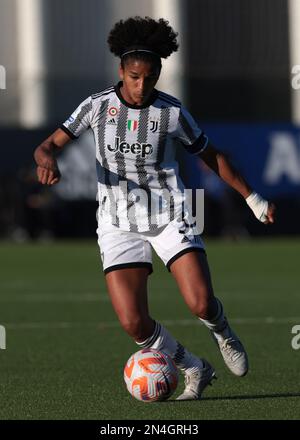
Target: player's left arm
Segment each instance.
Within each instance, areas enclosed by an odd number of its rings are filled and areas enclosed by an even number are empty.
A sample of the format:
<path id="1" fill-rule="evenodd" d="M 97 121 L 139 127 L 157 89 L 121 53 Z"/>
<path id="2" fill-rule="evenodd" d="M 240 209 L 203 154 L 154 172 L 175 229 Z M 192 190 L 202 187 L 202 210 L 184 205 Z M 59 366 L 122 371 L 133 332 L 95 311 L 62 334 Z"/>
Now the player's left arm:
<path id="1" fill-rule="evenodd" d="M 240 173 L 230 162 L 223 153 L 217 150 L 212 144 L 208 143 L 206 147 L 199 155 L 209 168 L 210 168 L 224 181 L 230 186 L 242 195 L 258 220 L 266 224 L 274 223 L 275 219 L 275 205 L 272 203 L 264 199 L 252 189 L 245 179 Z"/>

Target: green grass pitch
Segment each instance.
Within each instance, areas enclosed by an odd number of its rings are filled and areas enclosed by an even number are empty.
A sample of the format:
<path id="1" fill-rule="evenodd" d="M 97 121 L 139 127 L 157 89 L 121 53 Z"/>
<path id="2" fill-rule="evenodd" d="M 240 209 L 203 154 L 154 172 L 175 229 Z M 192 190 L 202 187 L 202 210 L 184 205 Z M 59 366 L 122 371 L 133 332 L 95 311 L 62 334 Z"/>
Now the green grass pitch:
<path id="1" fill-rule="evenodd" d="M 208 241 L 207 250 L 216 294 L 222 299 L 228 318 L 247 348 L 250 361 L 250 373 L 244 378 L 234 377 L 226 368 L 207 330 L 189 313 L 171 276 L 158 259 L 154 259 L 154 271 L 149 280 L 149 302 L 152 316 L 165 324 L 178 340 L 197 355 L 205 357 L 215 366 L 218 377 L 213 386 L 206 389 L 201 400 L 192 402 L 176 402 L 175 398 L 183 388 L 182 378 L 174 396 L 170 401 L 159 403 L 139 403 L 128 394 L 123 381 L 123 367 L 128 357 L 138 349 L 120 327 L 108 299 L 99 260 L 96 242 L 79 242 L 14 245 L 2 242 L 0 248 L 0 324 L 6 328 L 6 349 L 0 349 L 0 419 L 92 419 L 105 420 L 128 419 L 158 420 L 253 419 L 300 419 L 300 393 L 299 380 L 300 350 L 294 350 L 291 345 L 293 325 L 300 324 L 299 265 L 300 241 L 296 239 L 282 240 L 250 241 L 238 243 Z"/>

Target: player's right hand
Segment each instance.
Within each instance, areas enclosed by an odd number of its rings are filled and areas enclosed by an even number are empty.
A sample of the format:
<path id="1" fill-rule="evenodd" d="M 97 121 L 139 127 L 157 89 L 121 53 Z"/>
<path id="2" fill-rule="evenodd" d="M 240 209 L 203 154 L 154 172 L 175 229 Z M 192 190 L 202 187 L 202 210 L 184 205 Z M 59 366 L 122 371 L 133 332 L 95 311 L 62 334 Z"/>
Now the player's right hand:
<path id="1" fill-rule="evenodd" d="M 53 185 L 59 182 L 61 175 L 59 170 L 57 166 L 53 169 L 46 168 L 38 165 L 37 167 L 37 171 L 38 181 L 43 184 L 52 185 Z"/>

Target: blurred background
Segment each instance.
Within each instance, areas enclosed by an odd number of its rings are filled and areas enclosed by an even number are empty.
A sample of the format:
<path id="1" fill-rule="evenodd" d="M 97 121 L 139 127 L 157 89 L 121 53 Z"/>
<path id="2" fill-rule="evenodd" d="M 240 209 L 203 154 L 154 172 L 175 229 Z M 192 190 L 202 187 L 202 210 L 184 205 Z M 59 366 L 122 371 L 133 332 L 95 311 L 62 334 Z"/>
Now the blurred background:
<path id="1" fill-rule="evenodd" d="M 234 193 L 196 159 L 178 151 L 184 181 L 189 188 L 205 187 L 205 235 L 236 239 L 254 235 L 284 235 L 299 234 L 300 228 L 300 0 L 16 0 L 0 0 L 0 135 L 1 149 L 0 172 L 0 237 L 20 242 L 32 240 L 49 240 L 61 237 L 94 237 L 96 227 L 96 178 L 92 135 L 88 132 L 77 141 L 69 144 L 59 158 L 59 164 L 63 177 L 59 185 L 50 189 L 37 184 L 32 155 L 34 148 L 62 123 L 86 97 L 117 82 L 118 61 L 109 52 L 106 41 L 108 33 L 115 22 L 133 15 L 165 17 L 179 33 L 180 51 L 165 61 L 158 88 L 179 98 L 197 119 L 215 146 L 225 152 L 256 190 L 276 203 L 278 208 L 278 222 L 268 229 L 257 222 L 240 196 Z"/>

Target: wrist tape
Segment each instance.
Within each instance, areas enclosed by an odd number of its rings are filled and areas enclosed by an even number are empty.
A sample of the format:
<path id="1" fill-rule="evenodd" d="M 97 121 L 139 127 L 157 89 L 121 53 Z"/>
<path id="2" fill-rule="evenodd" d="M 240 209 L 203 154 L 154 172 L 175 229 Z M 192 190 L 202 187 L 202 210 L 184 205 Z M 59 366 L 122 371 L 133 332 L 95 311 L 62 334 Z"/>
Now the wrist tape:
<path id="1" fill-rule="evenodd" d="M 248 205 L 252 210 L 254 214 L 259 221 L 264 222 L 267 220 L 268 202 L 255 192 L 252 192 L 246 199 L 246 201 Z"/>

